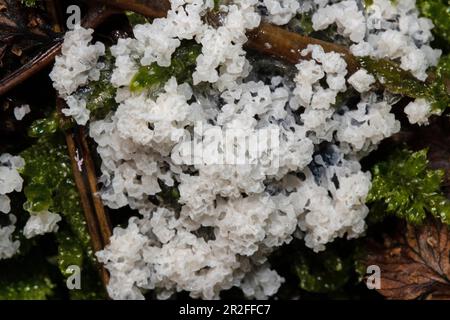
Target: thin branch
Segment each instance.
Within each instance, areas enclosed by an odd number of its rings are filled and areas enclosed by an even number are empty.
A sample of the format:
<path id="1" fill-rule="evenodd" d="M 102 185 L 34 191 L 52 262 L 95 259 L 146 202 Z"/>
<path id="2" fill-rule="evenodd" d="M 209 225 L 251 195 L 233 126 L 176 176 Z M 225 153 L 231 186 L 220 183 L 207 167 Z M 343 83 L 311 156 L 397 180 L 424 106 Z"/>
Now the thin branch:
<path id="1" fill-rule="evenodd" d="M 31 60 L 20 68 L 6 77 L 0 80 L 0 97 L 15 87 L 31 77 L 41 71 L 46 67 L 53 62 L 55 58 L 59 53 L 61 48 L 62 40 L 58 40 L 52 47 L 45 52 Z"/>
<path id="2" fill-rule="evenodd" d="M 304 56 L 301 55 L 301 51 L 307 48 L 308 45 L 315 44 L 322 46 L 325 52 L 337 52 L 342 54 L 348 66 L 349 76 L 356 72 L 360 67 L 358 60 L 354 57 L 346 47 L 302 35 L 288 31 L 280 27 L 263 22 L 259 27 L 248 32 L 248 36 L 249 40 L 246 44 L 247 48 L 255 50 L 262 53 L 267 54 L 290 63 L 297 63 L 302 59 L 310 59 L 310 55 Z M 114 14 L 119 13 L 118 9 L 132 11 L 151 18 L 165 17 L 170 7 L 170 3 L 166 0 L 95 0 L 96 4 L 91 7 L 85 20 L 84 26 L 94 28 Z M 52 63 L 55 57 L 59 52 L 61 44 L 60 42 L 48 51 L 25 66 L 20 69 L 12 75 L 0 81 L 0 95 L 4 94 L 11 89 L 44 68 L 46 66 Z M 432 82 L 435 77 L 435 74 L 430 73 L 428 82 Z M 447 83 L 447 90 L 450 94 L 450 79 Z M 112 10 L 109 6 L 117 8 Z"/>
<path id="3" fill-rule="evenodd" d="M 132 11 L 140 14 L 147 17 L 152 18 L 161 18 L 166 17 L 167 13 L 171 7 L 171 3 L 167 0 L 94 0 L 94 1 L 102 4 L 120 9 L 127 11 Z"/>
<path id="4" fill-rule="evenodd" d="M 54 62 L 56 56 L 60 54 L 63 39 L 57 39 L 53 45 L 47 50 L 34 58 L 17 70 L 6 77 L 0 80 L 0 97 L 11 90 L 36 74 Z M 102 5 L 94 5 L 89 9 L 88 13 L 84 19 L 82 25 L 86 28 L 95 28 L 101 24 L 107 19 L 113 15 L 118 13 L 117 9 L 113 9 Z M 61 26 L 57 28 L 61 31 Z"/>
<path id="5" fill-rule="evenodd" d="M 102 239 L 103 248 L 109 244 L 112 233 L 112 226 L 109 217 L 106 212 L 105 208 L 101 199 L 98 193 L 98 181 L 94 163 L 92 159 L 86 136 L 85 131 L 83 127 L 78 127 L 78 136 L 80 140 L 81 144 L 81 152 L 83 156 L 85 166 L 86 174 L 90 190 L 90 194 L 92 201 L 94 205 L 95 213 L 99 228 Z"/>
<path id="6" fill-rule="evenodd" d="M 77 159 L 79 154 L 78 150 L 80 150 L 82 158 L 85 160 L 91 157 L 81 145 L 80 147 L 78 131 L 73 131 L 69 130 L 65 132 L 67 148 L 71 162 L 72 170 L 75 182 L 80 198 L 87 226 L 88 232 L 90 236 L 92 248 L 96 252 L 103 250 L 105 245 L 103 238 L 101 229 L 98 222 L 96 212 L 96 206 L 93 202 L 93 195 L 88 180 L 91 178 L 86 178 L 93 173 L 85 166 L 83 166 L 81 172 Z M 64 100 L 57 98 L 57 109 L 63 128 L 67 123 L 68 119 L 62 114 L 61 110 L 66 107 Z M 109 282 L 109 274 L 102 264 L 98 264 L 99 268 L 100 277 L 105 288 L 106 288 Z"/>
<path id="7" fill-rule="evenodd" d="M 291 32 L 279 27 L 262 22 L 259 27 L 249 32 L 248 35 L 249 41 L 245 44 L 249 48 L 296 65 L 301 59 L 311 59 L 311 55 L 302 56 L 301 52 L 311 44 L 322 46 L 325 52 L 336 52 L 342 54 L 348 66 L 349 75 L 353 74 L 360 68 L 360 64 L 347 48 L 336 44 L 301 35 L 296 33 Z"/>

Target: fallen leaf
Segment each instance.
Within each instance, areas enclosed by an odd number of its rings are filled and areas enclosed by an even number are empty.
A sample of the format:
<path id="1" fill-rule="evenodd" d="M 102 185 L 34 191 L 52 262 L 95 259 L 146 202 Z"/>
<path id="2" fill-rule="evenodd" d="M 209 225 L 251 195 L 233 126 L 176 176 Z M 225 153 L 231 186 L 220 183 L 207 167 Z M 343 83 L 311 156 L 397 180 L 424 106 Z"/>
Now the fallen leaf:
<path id="1" fill-rule="evenodd" d="M 403 224 L 400 229 L 393 237 L 387 236 L 384 240 L 383 245 L 372 244 L 366 259 L 366 265 L 376 265 L 380 267 L 381 273 L 381 288 L 377 291 L 388 299 L 410 300 L 415 299 L 450 299 L 450 236 L 449 227 L 432 218 L 428 218 L 424 225 L 418 226 Z"/>

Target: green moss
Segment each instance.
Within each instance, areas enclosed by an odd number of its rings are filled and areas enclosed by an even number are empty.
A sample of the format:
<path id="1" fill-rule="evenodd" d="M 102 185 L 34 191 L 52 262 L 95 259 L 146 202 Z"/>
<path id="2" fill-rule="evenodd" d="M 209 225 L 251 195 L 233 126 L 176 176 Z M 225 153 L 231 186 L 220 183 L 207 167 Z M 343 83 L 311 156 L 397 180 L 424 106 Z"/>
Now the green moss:
<path id="1" fill-rule="evenodd" d="M 108 298 L 103 287 L 101 283 L 96 275 L 98 271 L 94 269 L 91 265 L 85 265 L 83 269 L 82 268 L 81 289 L 79 290 L 71 290 L 69 294 L 71 300 L 103 300 Z"/>
<path id="2" fill-rule="evenodd" d="M 435 27 L 433 31 L 436 36 L 443 39 L 449 46 L 450 42 L 450 6 L 448 0 L 418 0 L 416 3 L 422 15 L 432 20 Z"/>
<path id="3" fill-rule="evenodd" d="M 68 154 L 64 136 L 57 127 L 58 119 L 53 115 L 48 118 L 36 121 L 32 126 L 30 132 L 33 137 L 38 137 L 35 144 L 20 154 L 27 163 L 21 173 L 25 181 L 24 193 L 26 198 L 24 209 L 35 215 L 41 211 L 48 210 L 62 215 L 63 220 L 60 224 L 60 231 L 55 234 L 57 245 L 56 263 L 64 279 L 72 275 L 68 270 L 68 266 L 75 265 L 82 269 L 82 290 L 73 290 L 69 292 L 71 299 L 91 299 L 104 298 L 104 291 L 100 283 L 94 266 L 96 262 L 90 243 L 90 237 L 88 233 L 79 195 L 73 178 L 70 159 Z"/>
<path id="4" fill-rule="evenodd" d="M 201 52 L 201 45 L 189 43 L 191 44 L 183 45 L 177 49 L 173 56 L 170 67 L 162 67 L 155 63 L 149 66 L 142 66 L 133 78 L 130 85 L 130 90 L 134 92 L 138 92 L 148 88 L 152 92 L 157 90 L 169 80 L 173 76 L 177 79 L 179 83 L 189 81 L 196 64 L 196 60 Z"/>
<path id="5" fill-rule="evenodd" d="M 56 286 L 53 282 L 51 278 L 48 265 L 40 255 L 35 253 L 25 257 L 21 256 L 8 260 L 0 261 L 0 291 L 0 300 L 44 300 L 49 298 L 54 295 L 54 290 Z"/>
<path id="6" fill-rule="evenodd" d="M 111 83 L 111 78 L 114 67 L 114 58 L 108 49 L 107 53 L 102 62 L 106 65 L 101 71 L 99 80 L 90 82 L 88 89 L 85 93 L 85 98 L 87 102 L 86 107 L 91 112 L 90 116 L 91 120 L 104 119 L 109 112 L 115 111 L 118 105 L 115 100 L 117 90 Z"/>
<path id="7" fill-rule="evenodd" d="M 39 0 L 21 0 L 21 3 L 27 7 L 36 7 Z"/>
<path id="8" fill-rule="evenodd" d="M 305 35 L 308 35 L 314 32 L 312 20 L 312 16 L 308 14 L 302 14 L 299 19 L 299 22 L 302 29 Z"/>
<path id="9" fill-rule="evenodd" d="M 24 209 L 33 214 L 46 210 L 53 212 L 60 213 L 65 219 L 70 226 L 72 231 L 86 250 L 90 251 L 90 239 L 88 234 L 80 200 L 72 174 L 70 158 L 69 159 L 64 137 L 61 132 L 53 133 L 53 127 L 52 130 L 44 131 L 34 145 L 24 151 L 21 155 L 27 163 L 21 173 L 25 181 L 24 188 L 24 193 L 26 197 L 26 201 L 24 205 Z M 49 119 L 36 121 L 39 123 L 47 121 Z M 32 127 L 36 126 L 35 122 Z"/>
<path id="10" fill-rule="evenodd" d="M 444 176 L 444 170 L 434 170 L 428 169 L 427 150 L 423 150 L 418 152 L 412 152 L 407 150 L 403 150 L 394 153 L 388 160 L 375 165 L 372 171 L 373 176 L 372 187 L 368 197 L 368 202 L 373 204 L 371 214 L 382 218 L 388 214 L 397 216 L 414 224 L 421 224 L 426 217 L 427 212 L 440 219 L 445 223 L 450 224 L 450 201 L 441 193 L 440 189 Z"/>
<path id="11" fill-rule="evenodd" d="M 144 16 L 131 11 L 126 11 L 125 13 L 131 26 L 133 27 L 140 24 L 145 24 L 150 22 L 149 19 L 148 19 Z"/>
<path id="12" fill-rule="evenodd" d="M 435 79 L 430 83 L 423 82 L 417 79 L 409 72 L 402 69 L 394 62 L 384 59 L 378 60 L 367 57 L 363 57 L 359 59 L 362 67 L 366 69 L 377 78 L 378 81 L 389 91 L 395 94 L 399 94 L 414 98 L 422 98 L 428 100 L 432 105 L 434 110 L 443 110 L 450 106 L 450 95 L 448 94 L 446 85 L 447 77 L 437 74 Z"/>
<path id="13" fill-rule="evenodd" d="M 425 84 L 415 78 L 408 72 L 403 70 L 395 63 L 391 61 L 382 59 L 383 60 L 378 60 L 367 57 L 362 57 L 360 60 L 361 65 L 371 73 L 375 75 L 380 82 L 392 93 L 405 95 L 410 97 L 419 98 L 423 98 L 427 97 L 427 88 Z"/>
<path id="14" fill-rule="evenodd" d="M 28 135 L 33 138 L 39 138 L 41 137 L 50 135 L 56 132 L 59 128 L 57 117 L 56 113 L 53 113 L 52 115 L 46 118 L 37 120 L 32 124 L 28 131 Z"/>
<path id="15" fill-rule="evenodd" d="M 312 20 L 312 16 L 307 13 L 302 14 L 298 15 L 292 19 L 291 20 L 288 25 L 289 29 L 301 34 L 307 36 L 314 32 Z"/>
<path id="16" fill-rule="evenodd" d="M 181 210 L 181 206 L 179 202 L 180 195 L 179 191 L 177 187 L 169 187 L 165 185 L 162 181 L 159 181 L 159 185 L 161 189 L 161 192 L 156 195 L 155 198 L 158 202 L 158 203 L 170 206 L 173 209 L 178 212 Z"/>
<path id="17" fill-rule="evenodd" d="M 369 6 L 373 5 L 374 1 L 375 0 L 364 0 L 364 3 L 365 7 L 369 7 Z M 397 0 L 390 0 L 391 4 L 395 5 L 397 4 Z"/>
<path id="18" fill-rule="evenodd" d="M 71 266 L 79 266 L 81 273 L 81 289 L 70 290 L 69 294 L 72 300 L 84 300 L 101 299 L 106 298 L 104 290 L 101 283 L 96 275 L 98 274 L 92 259 L 86 259 L 86 253 L 82 245 L 70 230 L 66 230 L 62 229 L 56 236 L 58 245 L 58 253 L 56 257 L 57 263 L 61 273 L 65 279 L 66 279 L 73 275 L 73 271 L 68 269 Z"/>
<path id="19" fill-rule="evenodd" d="M 214 0 L 214 9 L 215 11 L 219 11 L 220 9 L 221 0 Z"/>
<path id="20" fill-rule="evenodd" d="M 436 74 L 439 79 L 445 79 L 450 80 L 450 54 L 448 55 L 442 56 L 436 68 Z"/>
<path id="21" fill-rule="evenodd" d="M 333 251 L 326 251 L 318 254 L 310 252 L 302 254 L 295 266 L 295 270 L 299 279 L 299 285 L 301 289 L 311 293 L 328 293 L 337 291 L 347 284 L 350 278 L 351 269 L 352 267 L 350 261 L 342 258 Z"/>
<path id="22" fill-rule="evenodd" d="M 82 267 L 84 262 L 84 255 L 82 247 L 74 236 L 70 232 L 66 231 L 59 231 L 56 235 L 58 246 L 57 262 L 61 273 L 66 278 L 73 274 L 67 269 L 71 266 L 77 266 Z"/>

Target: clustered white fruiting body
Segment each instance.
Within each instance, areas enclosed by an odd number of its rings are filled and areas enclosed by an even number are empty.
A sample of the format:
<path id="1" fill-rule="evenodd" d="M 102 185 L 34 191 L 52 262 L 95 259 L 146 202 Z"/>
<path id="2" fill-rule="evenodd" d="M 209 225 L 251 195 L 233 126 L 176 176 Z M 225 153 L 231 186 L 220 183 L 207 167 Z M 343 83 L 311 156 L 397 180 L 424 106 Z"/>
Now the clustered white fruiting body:
<path id="1" fill-rule="evenodd" d="M 91 45 L 93 30 L 88 30 L 77 25 L 73 31 L 66 33 L 63 45 L 61 51 L 62 55 L 56 57 L 55 64 L 50 76 L 53 81 L 55 88 L 61 97 L 65 99 L 69 108 L 61 110 L 65 115 L 73 117 L 79 125 L 84 125 L 88 122 L 90 113 L 86 106 L 86 101 L 77 98 L 73 93 L 81 86 L 85 85 L 90 81 L 99 80 L 102 64 L 98 63 L 98 59 L 105 54 L 105 45 L 98 41 L 95 45 Z"/>
<path id="2" fill-rule="evenodd" d="M 4 259 L 8 259 L 14 256 L 19 251 L 20 243 L 17 239 L 16 228 L 17 217 L 11 211 L 11 200 L 8 195 L 14 192 L 18 192 L 22 191 L 24 181 L 19 172 L 25 167 L 25 160 L 19 156 L 13 156 L 9 154 L 4 154 L 0 156 L 0 214 L 7 214 L 8 218 L 9 224 L 5 226 L 0 225 L 0 260 Z M 32 211 L 30 217 L 26 223 L 23 230 L 20 230 L 28 240 L 36 236 L 58 231 L 58 227 L 57 223 L 62 220 L 61 216 L 57 214 L 46 211 L 45 212 L 33 213 Z"/>
<path id="3" fill-rule="evenodd" d="M 362 171 L 358 160 L 375 149 L 380 141 L 400 131 L 400 124 L 392 113 L 388 97 L 371 92 L 376 79 L 365 70 L 358 71 L 347 80 L 347 64 L 337 52 L 325 53 L 320 46 L 309 46 L 302 54 L 311 54 L 312 59 L 299 61 L 298 73 L 289 85 L 284 77 L 274 76 L 269 83 L 245 80 L 253 68 L 243 48 L 246 31 L 257 27 L 262 18 L 282 26 L 298 13 L 311 12 L 314 30 L 322 30 L 336 23 L 338 32 L 354 44 L 350 48 L 354 54 L 399 59 L 401 67 L 423 80 L 427 68 L 436 64 L 440 52 L 429 47 L 432 24 L 428 19 L 419 18 L 413 0 L 400 0 L 397 5 L 387 0 L 376 0 L 366 11 L 353 0 L 329 4 L 327 0 L 301 1 L 237 0 L 221 7 L 225 13 L 222 26 L 215 28 L 204 22 L 203 14 L 214 5 L 210 0 L 171 0 L 172 8 L 166 17 L 134 28 L 134 38 L 121 39 L 110 50 L 116 61 L 111 82 L 117 89 L 118 109 L 104 119 L 90 123 L 90 134 L 98 146 L 97 151 L 102 159 L 101 196 L 106 205 L 114 209 L 128 206 L 142 215 L 129 220 L 128 227 L 115 229 L 109 246 L 96 254 L 112 275 L 108 290 L 113 299 L 143 299 L 145 290 L 155 290 L 159 298 L 168 298 L 175 292 L 188 291 L 193 298 L 217 299 L 221 291 L 237 286 L 249 297 L 264 298 L 275 294 L 284 280 L 270 268 L 267 258 L 269 254 L 295 237 L 304 239 L 306 245 L 315 251 L 325 250 L 327 244 L 340 237 L 355 238 L 363 234 L 368 210 L 365 201 L 371 185 L 370 174 Z M 89 117 L 86 103 L 74 93 L 78 87 L 98 78 L 99 60 L 105 50 L 103 44 L 90 45 L 92 31 L 79 27 L 67 34 L 63 51 L 52 73 L 55 87 L 68 103 L 67 115 L 73 115 L 78 124 L 86 124 Z M 274 157 L 270 147 L 264 150 L 259 162 L 248 164 L 215 164 L 211 158 L 216 150 L 207 150 L 199 160 L 189 147 L 198 143 L 194 133 L 199 125 L 208 130 L 230 130 L 245 135 L 263 129 L 274 129 L 279 133 L 278 157 Z M 193 77 L 193 86 L 170 79 L 156 99 L 147 92 L 131 92 L 129 86 L 139 67 L 156 63 L 161 66 L 169 66 L 172 55 L 184 40 L 193 40 L 203 46 Z M 161 183 L 168 187 L 176 186 L 180 193 L 180 211 L 156 205 L 148 199 L 161 191 Z M 411 122 L 424 123 L 431 112 L 425 101 L 417 101 L 406 109 Z M 336 107 L 338 96 L 349 89 L 348 83 L 362 96 L 356 108 L 344 105 Z M 261 5 L 266 8 L 267 17 L 259 15 Z"/>
<path id="4" fill-rule="evenodd" d="M 15 224 L 18 219 L 12 214 L 10 214 L 11 210 L 11 201 L 7 194 L 15 192 L 19 192 L 22 190 L 23 180 L 18 171 L 19 170 L 24 167 L 24 161 L 21 157 L 13 156 L 9 154 L 4 154 L 0 156 L 0 214 L 8 214 L 10 224 L 5 226 L 0 225 L 0 260 L 10 258 L 18 252 L 20 246 L 20 242 L 14 239 Z"/>

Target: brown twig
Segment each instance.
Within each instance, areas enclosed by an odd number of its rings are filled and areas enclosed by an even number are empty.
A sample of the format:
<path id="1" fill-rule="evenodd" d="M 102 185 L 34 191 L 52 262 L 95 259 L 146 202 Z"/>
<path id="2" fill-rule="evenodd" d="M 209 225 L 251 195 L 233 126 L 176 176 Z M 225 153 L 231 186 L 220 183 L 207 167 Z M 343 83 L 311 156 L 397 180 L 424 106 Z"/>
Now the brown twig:
<path id="1" fill-rule="evenodd" d="M 61 47 L 62 40 L 57 40 L 52 47 L 42 54 L 36 57 L 20 68 L 6 77 L 0 80 L 0 96 L 6 94 L 7 92 L 31 77 L 39 72 L 52 63 L 60 51 Z"/>
<path id="2" fill-rule="evenodd" d="M 166 16 L 171 7 L 170 1 L 166 0 L 93 0 L 96 2 L 100 3 L 120 9 L 128 11 L 132 11 L 140 14 L 147 17 L 152 18 L 161 18 Z"/>
<path id="3" fill-rule="evenodd" d="M 95 167 L 88 144 L 85 131 L 83 127 L 78 127 L 78 136 L 80 140 L 81 146 L 81 152 L 83 156 L 86 173 L 86 178 L 87 178 L 90 190 L 90 194 L 95 210 L 95 214 L 102 239 L 103 248 L 104 247 L 109 244 L 110 238 L 112 235 L 112 226 L 109 217 L 106 212 L 105 208 L 101 199 L 98 193 L 98 188 L 97 186 L 98 182 Z"/>
<path id="4" fill-rule="evenodd" d="M 343 54 L 345 59 L 348 63 L 350 74 L 358 70 L 359 66 L 356 60 L 350 53 L 347 48 L 331 43 L 300 35 L 266 23 L 262 23 L 258 28 L 249 32 L 249 39 L 247 47 L 286 61 L 290 63 L 298 63 L 299 60 L 310 58 L 301 56 L 300 52 L 310 44 L 320 44 L 326 52 L 335 51 Z M 97 5 L 95 5 L 90 9 L 83 25 L 86 27 L 94 28 L 113 14 L 119 13 L 105 5 L 112 6 L 117 8 L 136 12 L 150 18 L 165 17 L 170 7 L 170 3 L 166 0 L 157 1 L 153 0 L 96 0 Z M 50 64 L 58 53 L 61 43 L 58 43 L 55 47 L 36 59 L 35 64 L 37 65 L 28 64 L 6 79 L 0 81 L 0 96 L 4 93 L 39 71 L 44 67 Z"/>
<path id="5" fill-rule="evenodd" d="M 350 75 L 356 72 L 360 67 L 359 63 L 347 48 L 336 44 L 316 39 L 291 32 L 279 27 L 262 22 L 259 27 L 249 32 L 248 35 L 249 40 L 246 44 L 247 47 L 262 53 L 267 54 L 290 63 L 295 64 L 304 59 L 311 59 L 310 55 L 302 56 L 301 52 L 309 46 L 310 44 L 322 46 L 325 52 L 336 52 L 341 54 L 347 63 L 348 69 Z"/>
<path id="6" fill-rule="evenodd" d="M 248 32 L 248 40 L 246 47 L 267 54 L 290 63 L 297 63 L 302 59 L 310 59 L 309 55 L 303 57 L 300 52 L 310 44 L 321 45 L 325 52 L 337 52 L 342 54 L 348 65 L 349 76 L 358 70 L 360 67 L 358 60 L 353 56 L 347 48 L 336 44 L 301 35 L 267 23 L 262 23 L 259 27 Z M 85 20 L 84 26 L 94 28 L 113 14 L 119 13 L 118 9 L 131 11 L 141 14 L 150 18 L 165 17 L 170 7 L 170 3 L 166 0 L 95 0 L 95 5 L 91 7 Z M 55 46 L 39 57 L 33 60 L 34 62 L 26 65 L 12 75 L 0 81 L 0 96 L 41 70 L 52 62 L 59 51 L 61 43 L 57 43 Z M 428 81 L 432 82 L 436 75 L 430 73 Z M 450 79 L 447 83 L 447 90 L 450 94 Z M 112 6 L 117 9 L 111 9 Z"/>
<path id="7" fill-rule="evenodd" d="M 84 161 L 88 161 L 91 159 L 88 151 L 84 147 L 82 142 L 80 142 L 80 136 L 76 127 L 75 130 L 67 130 L 65 133 L 67 148 L 71 162 L 72 170 L 75 182 L 80 198 L 87 226 L 91 241 L 92 249 L 96 252 L 103 250 L 105 243 L 102 231 L 98 221 L 96 211 L 97 207 L 93 199 L 97 196 L 93 194 L 90 183 L 90 176 L 94 175 L 95 182 L 96 180 L 95 172 L 92 173 L 91 166 L 86 165 L 82 166 L 80 171 L 79 163 L 77 161 L 77 155 L 82 157 Z M 65 101 L 59 98 L 57 100 L 57 109 L 61 123 L 61 127 L 66 127 L 69 120 L 62 114 L 61 110 L 66 107 Z M 109 282 L 109 274 L 103 265 L 99 264 L 99 269 L 100 277 L 105 288 Z"/>
<path id="8" fill-rule="evenodd" d="M 55 58 L 60 52 L 63 40 L 61 39 L 56 39 L 54 44 L 47 50 L 34 58 L 17 70 L 6 77 L 0 80 L 0 97 L 12 89 L 26 80 L 30 78 L 54 62 Z M 87 28 L 95 28 L 98 26 L 111 16 L 118 13 L 119 11 L 103 5 L 95 5 L 91 7 L 83 21 L 82 25 Z M 61 30 L 62 29 L 59 25 L 57 29 Z"/>

